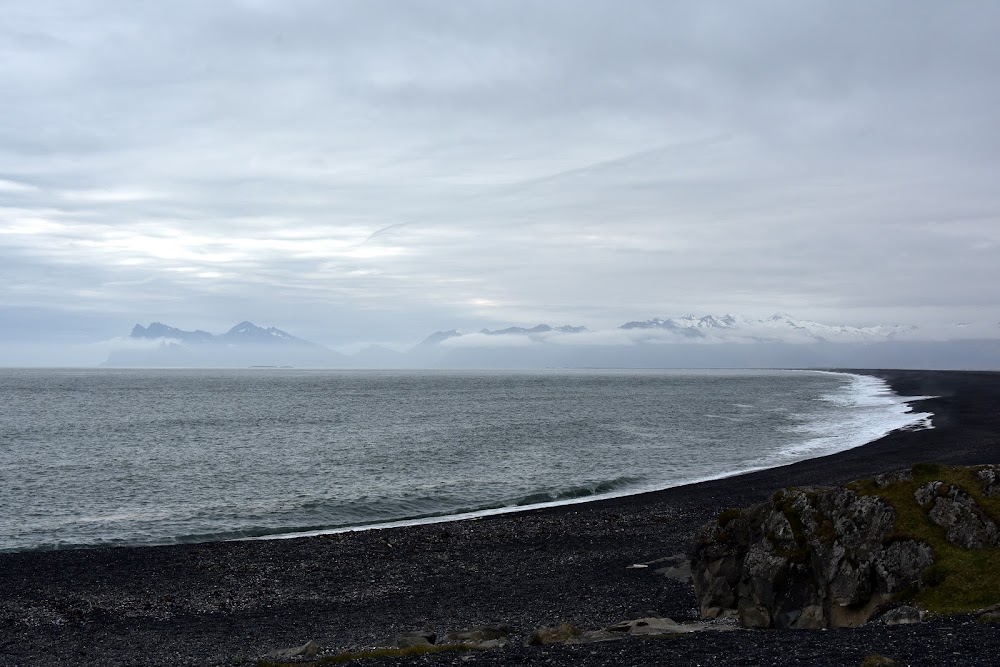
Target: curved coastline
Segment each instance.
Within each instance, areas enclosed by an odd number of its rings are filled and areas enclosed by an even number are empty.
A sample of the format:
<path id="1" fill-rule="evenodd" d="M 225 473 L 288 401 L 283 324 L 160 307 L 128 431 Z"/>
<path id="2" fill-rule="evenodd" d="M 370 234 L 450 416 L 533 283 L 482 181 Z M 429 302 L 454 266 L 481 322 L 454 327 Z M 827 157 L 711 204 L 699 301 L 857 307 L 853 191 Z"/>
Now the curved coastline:
<path id="1" fill-rule="evenodd" d="M 238 540 L 257 540 L 290 539 L 371 530 L 379 530 L 471 520 L 492 516 L 510 514 L 610 500 L 730 478 L 781 467 L 797 462 L 831 455 L 866 445 L 882 438 L 897 430 L 933 429 L 932 412 L 914 412 L 911 404 L 928 400 L 935 397 L 926 395 L 907 396 L 899 395 L 885 379 L 868 372 L 812 370 L 804 368 L 803 373 L 818 373 L 850 377 L 854 383 L 853 392 L 856 398 L 872 401 L 887 393 L 892 395 L 891 404 L 906 407 L 896 411 L 901 420 L 876 425 L 874 431 L 849 435 L 834 446 L 809 445 L 809 440 L 787 452 L 789 460 L 765 465 L 726 471 L 665 484 L 631 486 L 583 495 L 532 503 L 518 503 L 459 512 L 426 515 L 381 522 L 286 532 L 234 538 Z M 866 382 L 873 379 L 877 381 L 873 384 Z"/>
<path id="2" fill-rule="evenodd" d="M 466 492 L 434 498 L 421 496 L 409 505 L 391 489 L 385 489 L 389 502 L 380 504 L 377 488 L 370 508 L 360 499 L 358 512 L 349 505 L 330 511 L 268 514 L 270 506 L 285 508 L 281 501 L 290 499 L 287 485 L 261 497 L 277 499 L 270 504 L 264 500 L 254 515 L 236 510 L 217 521 L 194 520 L 199 506 L 179 506 L 177 515 L 165 510 L 156 522 L 155 514 L 136 510 L 137 523 L 129 526 L 130 514 L 114 515 L 98 506 L 78 521 L 84 530 L 39 529 L 34 543 L 28 534 L 4 543 L 0 551 L 34 551 L 186 544 L 230 540 L 279 539 L 464 520 L 620 497 L 746 474 L 863 445 L 898 427 L 920 427 L 930 415 L 912 413 L 904 401 L 917 397 L 900 398 L 879 378 L 854 373 L 808 370 L 750 371 L 725 370 L 703 372 L 725 378 L 755 375 L 799 376 L 805 388 L 796 393 L 808 400 L 771 402 L 723 390 L 727 399 L 750 404 L 720 402 L 698 420 L 685 419 L 684 446 L 675 446 L 667 458 L 656 450 L 630 457 L 622 464 L 611 447 L 594 440 L 594 456 L 611 463 L 581 475 L 571 464 L 569 474 L 532 483 L 512 483 L 508 487 L 475 485 Z M 726 420 L 748 427 L 752 435 L 739 436 L 739 428 L 727 432 L 725 450 L 733 454 L 699 452 L 699 427 L 716 434 L 715 421 L 725 426 Z M 325 495 L 312 493 L 312 484 L 302 487 L 303 507 L 322 503 Z M 659 441 L 669 443 L 674 437 L 668 423 L 661 425 Z M 753 444 L 754 455 L 740 454 L 740 436 Z M 700 371 L 667 371 L 685 378 Z M 184 510 L 191 513 L 192 522 L 184 523 Z M 626 371 L 608 371 L 610 376 Z M 119 524 L 102 525 L 115 519 Z M 648 371 L 653 376 L 665 371 Z"/>
<path id="3" fill-rule="evenodd" d="M 863 446 L 762 471 L 651 492 L 449 523 L 364 531 L 306 538 L 91 550 L 0 553 L 0 665 L 104 664 L 223 665 L 252 662 L 270 650 L 315 640 L 327 653 L 383 644 L 397 633 L 425 629 L 439 632 L 489 624 L 506 624 L 526 632 L 541 625 L 570 621 L 586 629 L 653 612 L 681 620 L 693 617 L 694 598 L 689 586 L 657 575 L 654 568 L 628 567 L 686 551 L 693 530 L 727 507 L 755 503 L 783 486 L 833 485 L 926 461 L 956 464 L 1000 463 L 1000 372 L 856 371 L 885 379 L 899 395 L 935 396 L 915 402 L 922 411 L 934 412 L 934 429 L 894 432 Z M 677 641 L 620 642 L 539 649 L 523 647 L 474 655 L 476 664 L 521 664 L 545 661 L 550 665 L 694 664 L 857 665 L 867 653 L 881 653 L 913 665 L 952 664 L 958 651 L 967 665 L 989 665 L 1000 652 L 1000 629 L 959 618 L 908 626 L 872 626 L 827 632 L 747 631 L 706 635 L 698 632 Z M 421 664 L 464 664 L 459 655 L 437 654 L 414 659 Z"/>

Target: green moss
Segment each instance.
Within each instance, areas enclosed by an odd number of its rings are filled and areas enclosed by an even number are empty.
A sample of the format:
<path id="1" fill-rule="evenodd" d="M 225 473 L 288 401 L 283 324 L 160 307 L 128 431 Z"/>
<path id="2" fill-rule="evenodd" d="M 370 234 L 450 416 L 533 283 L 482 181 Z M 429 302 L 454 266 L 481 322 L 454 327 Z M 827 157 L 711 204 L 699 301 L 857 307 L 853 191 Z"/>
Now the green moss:
<path id="1" fill-rule="evenodd" d="M 942 481 L 948 493 L 953 487 L 959 487 L 971 495 L 995 522 L 1000 515 L 1000 497 L 983 497 L 982 484 L 975 476 L 980 467 L 952 468 L 936 464 L 914 464 L 912 480 L 894 483 L 880 489 L 871 479 L 853 483 L 850 487 L 860 494 L 878 496 L 889 502 L 896 510 L 897 516 L 893 531 L 886 542 L 914 539 L 930 544 L 936 562 L 923 573 L 924 588 L 913 596 L 913 602 L 932 612 L 946 614 L 968 612 L 1000 602 L 1000 569 L 995 566 L 1000 560 L 1000 548 L 964 549 L 947 541 L 944 529 L 930 521 L 925 510 L 917 504 L 914 494 L 919 487 L 934 481 Z"/>
<path id="2" fill-rule="evenodd" d="M 738 518 L 742 515 L 742 510 L 735 508 L 729 508 L 720 513 L 718 520 L 718 526 L 724 530 L 730 522 Z"/>
<path id="3" fill-rule="evenodd" d="M 915 477 L 919 476 L 924 477 L 932 477 L 940 475 L 947 469 L 943 465 L 934 463 L 917 463 L 912 466 L 912 472 Z"/>
<path id="4" fill-rule="evenodd" d="M 922 577 L 923 584 L 928 587 L 935 588 L 945 583 L 951 573 L 951 569 L 941 563 L 935 563 L 929 567 L 923 572 Z"/>
<path id="5" fill-rule="evenodd" d="M 817 529 L 817 536 L 821 542 L 827 545 L 832 545 L 836 539 L 837 535 L 835 525 L 831 520 L 825 519 L 819 525 Z"/>
<path id="6" fill-rule="evenodd" d="M 1000 624 L 1000 613 L 994 612 L 983 614 L 977 618 L 977 622 L 981 623 L 992 624 Z"/>
<path id="7" fill-rule="evenodd" d="M 878 654 L 870 654 L 863 659 L 861 663 L 861 667 L 891 667 L 898 664 L 894 659 Z"/>
<path id="8" fill-rule="evenodd" d="M 799 512 L 794 506 L 794 498 L 783 491 L 778 491 L 773 495 L 771 500 L 775 508 L 781 511 L 788 521 L 791 528 L 795 544 L 795 548 L 786 548 L 772 542 L 772 546 L 777 554 L 794 563 L 802 564 L 808 562 L 810 553 L 805 536 L 805 529 Z"/>
<path id="9" fill-rule="evenodd" d="M 258 667 L 293 667 L 329 665 L 337 665 L 346 663 L 351 661 L 378 658 L 401 657 L 449 651 L 461 651 L 482 650 L 472 646 L 461 644 L 443 644 L 441 645 L 415 646 L 404 648 L 392 648 L 376 649 L 354 652 L 347 652 L 313 661 L 302 662 L 298 661 L 292 662 L 275 662 L 264 660 L 258 661 Z"/>

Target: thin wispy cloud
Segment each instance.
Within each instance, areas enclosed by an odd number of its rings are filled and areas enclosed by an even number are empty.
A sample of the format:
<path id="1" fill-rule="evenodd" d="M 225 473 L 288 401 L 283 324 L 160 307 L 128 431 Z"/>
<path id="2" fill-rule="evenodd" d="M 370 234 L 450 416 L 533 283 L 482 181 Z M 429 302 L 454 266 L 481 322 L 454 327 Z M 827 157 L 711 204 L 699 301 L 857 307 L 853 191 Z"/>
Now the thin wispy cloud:
<path id="1" fill-rule="evenodd" d="M 157 320 L 220 331 L 243 319 L 264 320 L 320 342 L 415 341 L 434 329 L 565 322 L 606 330 L 627 319 L 692 312 L 793 313 L 802 317 L 860 325 L 899 322 L 926 324 L 999 320 L 1000 134 L 996 130 L 1000 54 L 993 33 L 1000 11 L 991 5 L 896 2 L 854 6 L 836 2 L 661 3 L 563 2 L 184 2 L 150 5 L 89 1 L 12 3 L 0 28 L 0 253 L 0 321 L 34 341 L 56 328 L 108 340 L 135 322 Z M 30 310 L 34 329 L 13 325 Z"/>

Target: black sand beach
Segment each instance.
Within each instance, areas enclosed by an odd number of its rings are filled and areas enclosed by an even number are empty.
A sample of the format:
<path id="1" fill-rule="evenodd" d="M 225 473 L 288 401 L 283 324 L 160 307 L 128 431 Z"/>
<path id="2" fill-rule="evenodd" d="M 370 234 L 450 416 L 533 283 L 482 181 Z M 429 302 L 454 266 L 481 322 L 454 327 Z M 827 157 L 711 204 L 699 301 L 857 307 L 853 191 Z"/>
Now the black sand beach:
<path id="1" fill-rule="evenodd" d="M 691 586 L 657 575 L 652 568 L 628 569 L 630 565 L 684 552 L 695 529 L 725 508 L 759 502 L 777 488 L 792 485 L 832 485 L 926 461 L 959 464 L 1000 463 L 1000 372 L 859 371 L 883 377 L 902 395 L 935 395 L 914 407 L 934 413 L 934 429 L 894 434 L 853 450 L 776 469 L 647 494 L 468 521 L 298 539 L 97 550 L 0 554 L 0 665 L 205 665 L 253 663 L 269 650 L 316 641 L 324 654 L 388 644 L 401 632 L 420 630 L 443 632 L 481 625 L 507 625 L 524 634 L 542 625 L 568 621 L 590 630 L 624 619 L 656 614 L 691 621 L 697 615 Z M 916 625 L 891 627 L 874 624 L 853 630 L 698 633 L 668 640 L 632 640 L 578 646 L 522 647 L 518 634 L 509 648 L 465 654 L 449 653 L 376 661 L 371 664 L 434 664 L 673 665 L 858 665 L 867 654 L 880 653 L 911 665 L 1000 665 L 1000 626 L 977 623 L 970 617 L 955 617 Z"/>

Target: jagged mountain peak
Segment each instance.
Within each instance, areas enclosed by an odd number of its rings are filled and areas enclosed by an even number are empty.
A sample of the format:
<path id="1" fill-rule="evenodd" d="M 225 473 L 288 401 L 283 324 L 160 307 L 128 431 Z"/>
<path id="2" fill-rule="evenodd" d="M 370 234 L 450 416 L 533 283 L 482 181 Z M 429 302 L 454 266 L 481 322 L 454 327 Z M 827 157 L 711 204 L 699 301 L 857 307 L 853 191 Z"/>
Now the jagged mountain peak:
<path id="1" fill-rule="evenodd" d="M 140 324 L 136 324 L 130 333 L 130 337 L 135 338 L 158 339 L 169 339 L 187 342 L 211 342 L 215 337 L 210 333 L 202 330 L 186 331 L 155 321 L 150 323 L 148 327 L 144 327 Z"/>
<path id="2" fill-rule="evenodd" d="M 147 328 L 137 323 L 131 333 L 131 337 L 159 341 L 159 345 L 134 347 L 111 352 L 105 365 L 118 366 L 215 367 L 246 366 L 344 366 L 347 357 L 318 344 L 303 340 L 274 327 L 260 327 L 249 321 L 243 321 L 222 334 L 216 335 L 200 330 L 186 331 L 158 322 L 152 322 Z"/>
<path id="3" fill-rule="evenodd" d="M 226 334 L 233 334 L 252 333 L 262 329 L 250 321 L 242 321 L 231 328 Z"/>
<path id="4" fill-rule="evenodd" d="M 229 339 L 253 339 L 259 341 L 273 342 L 276 340 L 295 342 L 301 340 L 288 333 L 275 327 L 270 327 L 266 328 L 258 326 L 251 322 L 247 321 L 243 321 L 230 329 L 223 337 Z"/>
<path id="5" fill-rule="evenodd" d="M 162 339 L 170 339 L 187 343 L 236 342 L 256 342 L 260 343 L 289 342 L 303 344 L 309 343 L 275 327 L 260 327 L 249 321 L 243 321 L 229 329 L 225 334 L 215 335 L 202 330 L 187 331 L 155 321 L 145 327 L 140 324 L 135 324 L 129 336 L 133 338 Z"/>

